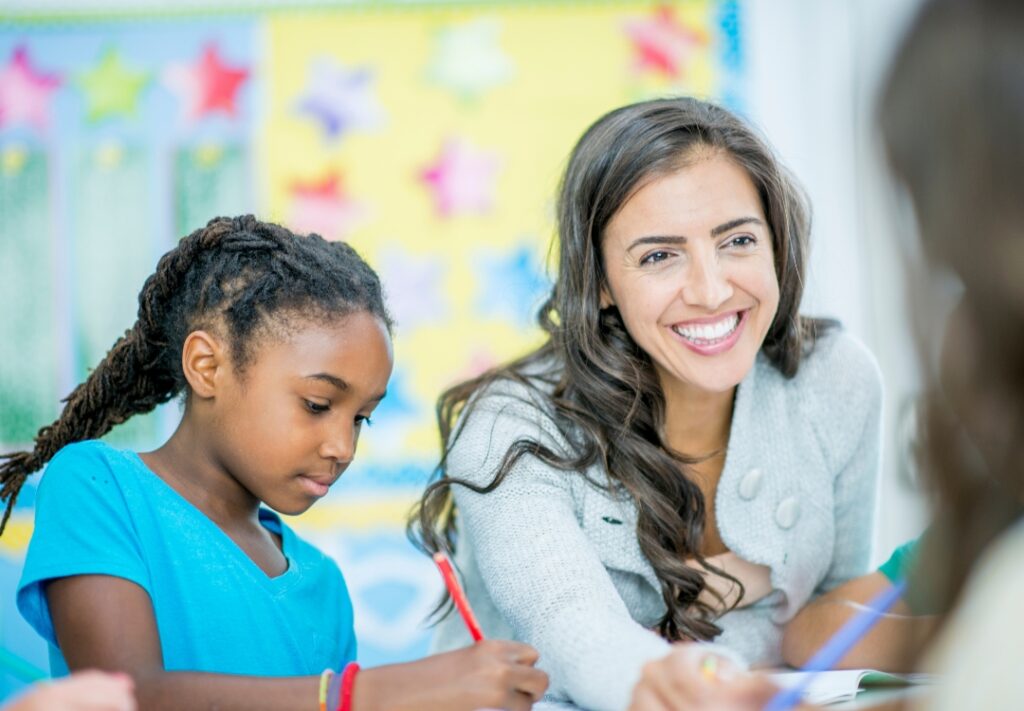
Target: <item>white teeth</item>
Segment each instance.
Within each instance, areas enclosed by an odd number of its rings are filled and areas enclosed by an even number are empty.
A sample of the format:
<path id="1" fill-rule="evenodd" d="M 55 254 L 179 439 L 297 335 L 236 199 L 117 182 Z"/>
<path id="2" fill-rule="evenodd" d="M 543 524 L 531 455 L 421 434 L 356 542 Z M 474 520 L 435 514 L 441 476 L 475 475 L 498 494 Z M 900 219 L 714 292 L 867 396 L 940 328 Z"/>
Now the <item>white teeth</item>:
<path id="1" fill-rule="evenodd" d="M 725 318 L 714 324 L 674 327 L 674 330 L 683 337 L 689 340 L 712 341 L 716 341 L 728 336 L 734 331 L 739 322 L 739 315 L 734 313 L 731 317 Z"/>

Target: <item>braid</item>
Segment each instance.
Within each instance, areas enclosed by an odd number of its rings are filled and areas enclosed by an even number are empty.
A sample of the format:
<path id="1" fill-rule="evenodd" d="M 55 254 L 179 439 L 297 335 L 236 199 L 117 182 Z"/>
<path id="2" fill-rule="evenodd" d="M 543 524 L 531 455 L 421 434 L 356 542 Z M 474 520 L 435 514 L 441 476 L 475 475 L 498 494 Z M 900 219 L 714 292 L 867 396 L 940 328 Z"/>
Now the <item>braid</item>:
<path id="1" fill-rule="evenodd" d="M 85 381 L 72 390 L 58 419 L 37 431 L 33 450 L 0 455 L 0 500 L 7 502 L 0 525 L 1 535 L 27 476 L 43 467 L 62 447 L 77 441 L 100 437 L 135 414 L 146 413 L 187 389 L 180 361 L 183 344 L 190 332 L 204 326 L 223 324 L 227 329 L 232 360 L 240 368 L 249 360 L 252 336 L 268 317 L 280 311 L 341 315 L 364 309 L 391 327 L 378 277 L 348 244 L 327 241 L 316 235 L 298 236 L 277 225 L 259 222 L 251 215 L 233 218 L 219 217 L 184 238 L 161 258 L 140 292 L 137 322 L 118 340 Z"/>

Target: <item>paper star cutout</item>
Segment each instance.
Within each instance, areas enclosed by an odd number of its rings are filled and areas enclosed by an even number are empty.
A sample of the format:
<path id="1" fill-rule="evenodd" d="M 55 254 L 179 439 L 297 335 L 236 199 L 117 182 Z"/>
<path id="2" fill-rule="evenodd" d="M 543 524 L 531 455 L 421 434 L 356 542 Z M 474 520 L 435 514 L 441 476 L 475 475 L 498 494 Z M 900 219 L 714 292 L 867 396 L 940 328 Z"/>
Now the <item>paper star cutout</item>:
<path id="1" fill-rule="evenodd" d="M 695 47 L 709 43 L 707 35 L 701 31 L 687 27 L 678 21 L 671 7 L 664 6 L 656 10 L 654 17 L 642 20 L 626 21 L 625 31 L 634 45 L 636 69 L 641 72 L 652 71 L 674 79 L 681 75 L 686 61 Z"/>
<path id="2" fill-rule="evenodd" d="M 300 113 L 308 115 L 318 122 L 329 139 L 338 139 L 346 132 L 357 129 L 373 129 L 383 124 L 383 112 L 374 96 L 373 75 L 370 69 L 365 67 L 349 69 L 322 58 L 311 65 L 304 94 L 300 99 L 297 109 Z"/>
<path id="3" fill-rule="evenodd" d="M 485 214 L 492 209 L 494 185 L 500 164 L 496 154 L 475 149 L 460 139 L 451 139 L 445 142 L 441 154 L 433 164 L 422 171 L 420 177 L 433 193 L 436 211 L 443 217 L 450 217 L 457 213 L 468 213 Z"/>
<path id="4" fill-rule="evenodd" d="M 215 45 L 209 44 L 198 62 L 192 65 L 180 64 L 171 66 L 165 73 L 165 81 L 181 98 L 185 117 L 194 121 L 206 115 L 219 111 L 231 117 L 237 116 L 236 98 L 240 85 L 250 76 L 247 69 L 230 67 L 224 64 Z"/>
<path id="5" fill-rule="evenodd" d="M 14 51 L 8 65 L 0 71 L 0 128 L 21 124 L 30 125 L 41 131 L 47 127 L 49 120 L 49 103 L 53 93 L 61 83 L 59 75 L 39 73 L 30 66 L 27 49 L 23 46 L 18 46 Z"/>
<path id="6" fill-rule="evenodd" d="M 390 426 L 396 424 L 398 420 L 412 417 L 420 414 L 420 409 L 417 405 L 416 400 L 409 387 L 409 373 L 405 369 L 395 368 L 387 388 L 387 395 L 375 409 L 371 419 L 373 426 L 384 425 Z"/>
<path id="7" fill-rule="evenodd" d="M 87 117 L 91 122 L 120 114 L 131 115 L 135 113 L 138 96 L 149 80 L 149 75 L 144 72 L 132 72 L 122 63 L 118 52 L 113 48 L 104 53 L 98 64 L 93 69 L 78 76 L 76 82 L 85 94 L 88 106 Z"/>
<path id="8" fill-rule="evenodd" d="M 520 323 L 532 322 L 535 310 L 552 286 L 537 259 L 537 249 L 525 244 L 508 252 L 484 254 L 480 260 L 482 276 L 480 281 L 479 306 L 480 312 L 488 317 L 499 316 Z"/>
<path id="9" fill-rule="evenodd" d="M 387 293 L 387 301 L 401 329 L 406 332 L 425 323 L 443 319 L 448 312 L 441 290 L 441 285 L 446 269 L 441 260 L 420 255 L 411 256 L 404 249 L 391 249 L 382 259 L 380 265 L 381 276 Z"/>
<path id="10" fill-rule="evenodd" d="M 353 228 L 364 221 L 367 212 L 364 206 L 350 198 L 342 188 L 340 176 L 336 172 L 332 172 L 319 182 L 305 183 L 294 183 L 291 188 L 293 198 L 290 211 L 289 224 L 295 230 L 301 232 L 314 232 L 328 239 L 344 239 Z"/>
<path id="11" fill-rule="evenodd" d="M 485 347 L 476 349 L 454 379 L 457 382 L 461 382 L 475 378 L 487 371 L 499 365 L 502 360 L 492 351 Z"/>
<path id="12" fill-rule="evenodd" d="M 494 19 L 480 19 L 440 30 L 428 75 L 431 80 L 450 89 L 465 99 L 475 99 L 486 90 L 511 78 L 514 72 L 512 61 L 502 51 L 498 45 L 498 36 L 501 30 L 500 23 Z"/>

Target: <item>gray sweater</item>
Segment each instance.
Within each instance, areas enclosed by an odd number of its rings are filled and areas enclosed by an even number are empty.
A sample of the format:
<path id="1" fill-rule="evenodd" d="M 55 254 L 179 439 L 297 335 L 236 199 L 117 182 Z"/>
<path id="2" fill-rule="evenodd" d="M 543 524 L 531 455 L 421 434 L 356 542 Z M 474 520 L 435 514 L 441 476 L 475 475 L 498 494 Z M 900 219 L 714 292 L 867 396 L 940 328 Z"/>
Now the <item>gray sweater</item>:
<path id="1" fill-rule="evenodd" d="M 782 627 L 811 597 L 867 570 L 880 456 L 881 378 L 873 356 L 850 336 L 838 330 L 820 339 L 793 379 L 787 380 L 761 355 L 737 390 L 726 459 L 716 495 L 717 524 L 725 545 L 743 559 L 770 567 L 773 592 L 753 605 L 726 613 L 716 621 L 724 632 L 715 640 L 755 665 L 779 664 Z M 644 663 L 667 653 L 667 642 L 652 631 L 665 611 L 658 581 L 635 536 L 637 515 L 634 502 L 599 490 L 579 475 L 560 472 L 529 456 L 521 458 L 498 489 L 483 495 L 455 486 L 460 536 L 456 556 L 469 599 L 486 636 L 522 640 L 540 651 L 539 665 L 551 676 L 548 700 L 572 702 L 587 709 L 612 711 L 625 708 Z M 449 474 L 480 484 L 489 483 L 510 444 L 526 436 L 563 452 L 568 445 L 541 401 L 524 386 L 502 381 L 480 395 L 449 458 Z M 467 645 L 471 641 L 458 614 L 441 621 L 433 643 L 437 652 Z M 597 467 L 588 473 L 597 480 L 607 480 Z"/>

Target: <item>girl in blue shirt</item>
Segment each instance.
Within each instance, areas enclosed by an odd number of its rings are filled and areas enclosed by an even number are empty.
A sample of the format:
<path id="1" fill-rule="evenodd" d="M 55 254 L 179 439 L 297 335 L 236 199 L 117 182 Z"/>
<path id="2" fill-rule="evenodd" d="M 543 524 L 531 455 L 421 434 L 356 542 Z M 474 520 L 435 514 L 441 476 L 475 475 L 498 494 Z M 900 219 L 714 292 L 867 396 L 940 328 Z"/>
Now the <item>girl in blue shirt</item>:
<path id="1" fill-rule="evenodd" d="M 52 669 L 58 675 L 88 667 L 127 672 L 134 680 L 140 707 L 148 709 L 321 709 L 361 711 L 395 707 L 424 709 L 529 708 L 547 686 L 546 676 L 534 667 L 536 652 L 522 643 L 490 642 L 416 662 L 358 671 L 350 597 L 335 562 L 297 537 L 275 512 L 298 515 L 324 496 L 353 459 L 361 428 L 384 396 L 392 368 L 391 325 L 376 274 L 349 246 L 245 218 L 216 218 L 164 255 L 140 293 L 138 319 L 83 383 L 72 392 L 59 419 L 38 432 L 34 451 L 8 454 L 0 470 L 6 521 L 26 476 L 51 462 L 38 490 L 35 527 L 18 593 L 18 609 L 50 644 Z M 121 422 L 181 394 L 185 409 L 179 428 L 163 446 L 149 453 L 122 452 L 95 440 Z"/>

